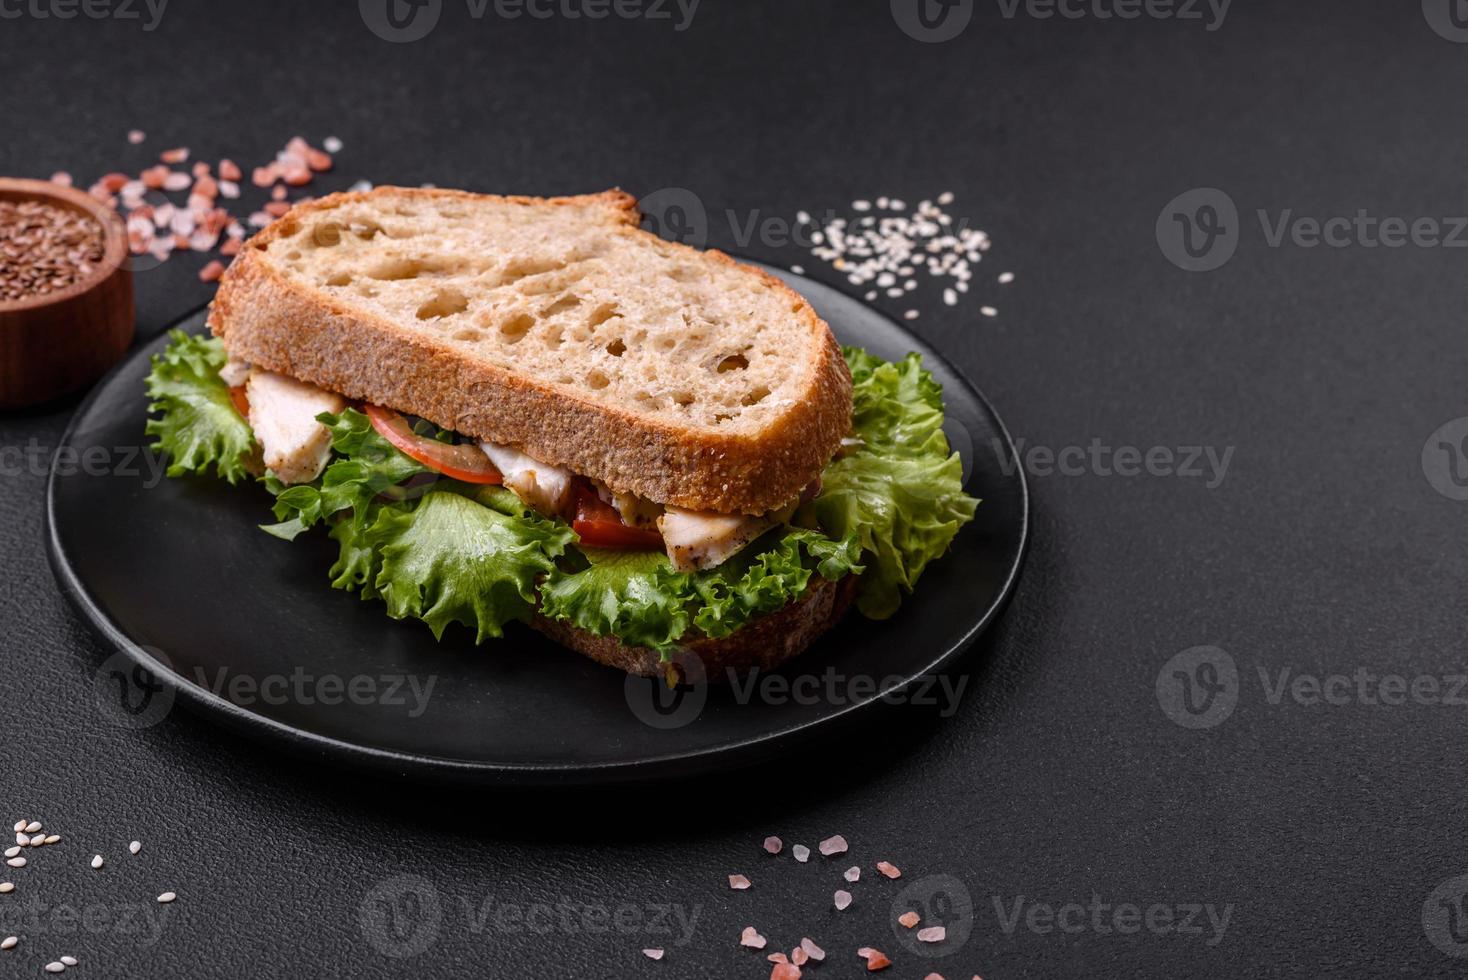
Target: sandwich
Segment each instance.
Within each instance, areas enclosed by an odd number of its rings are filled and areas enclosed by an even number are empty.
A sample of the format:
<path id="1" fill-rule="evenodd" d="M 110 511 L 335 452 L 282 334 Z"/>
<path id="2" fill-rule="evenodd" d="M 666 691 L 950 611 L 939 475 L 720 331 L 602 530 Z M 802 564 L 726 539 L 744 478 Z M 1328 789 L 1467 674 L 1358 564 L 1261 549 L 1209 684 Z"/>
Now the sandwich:
<path id="1" fill-rule="evenodd" d="M 894 363 L 837 344 L 827 324 L 782 280 L 721 254 L 671 243 L 641 229 L 635 198 L 621 192 L 547 199 L 383 187 L 301 203 L 246 242 L 210 306 L 207 337 L 175 333 L 151 366 L 149 435 L 170 458 L 169 476 L 208 472 L 233 484 L 256 479 L 272 494 L 274 519 L 263 530 L 288 542 L 305 533 L 327 533 L 341 548 L 330 583 L 384 604 L 390 617 L 423 620 L 438 639 L 456 622 L 483 643 L 518 621 L 599 662 L 641 676 L 674 675 L 696 662 L 708 676 L 775 666 L 802 652 L 854 606 L 867 617 L 891 617 L 928 563 L 943 554 L 979 502 L 963 492 L 961 462 L 943 437 L 941 392 L 915 354 Z"/>

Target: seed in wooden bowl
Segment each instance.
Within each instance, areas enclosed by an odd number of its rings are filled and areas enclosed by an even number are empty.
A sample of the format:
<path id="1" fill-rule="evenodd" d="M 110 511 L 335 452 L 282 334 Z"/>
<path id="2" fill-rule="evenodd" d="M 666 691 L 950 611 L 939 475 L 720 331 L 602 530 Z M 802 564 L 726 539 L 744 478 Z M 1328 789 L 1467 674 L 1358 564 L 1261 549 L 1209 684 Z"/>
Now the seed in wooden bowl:
<path id="1" fill-rule="evenodd" d="M 15 302 L 60 291 L 89 278 L 102 261 L 105 247 L 103 229 L 95 219 L 74 209 L 38 200 L 0 200 L 0 303 Z"/>

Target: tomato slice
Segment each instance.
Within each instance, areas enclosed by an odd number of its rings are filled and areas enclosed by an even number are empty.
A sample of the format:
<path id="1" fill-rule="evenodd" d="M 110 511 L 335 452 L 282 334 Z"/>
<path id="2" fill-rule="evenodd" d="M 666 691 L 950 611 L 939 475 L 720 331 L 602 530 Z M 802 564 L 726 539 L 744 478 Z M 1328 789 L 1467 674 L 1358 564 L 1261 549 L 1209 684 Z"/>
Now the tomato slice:
<path id="1" fill-rule="evenodd" d="M 401 413 L 380 406 L 366 405 L 365 411 L 375 430 L 393 446 L 419 463 L 446 476 L 468 483 L 481 484 L 503 484 L 503 476 L 477 446 L 447 444 L 416 434 Z"/>
<path id="2" fill-rule="evenodd" d="M 232 404 L 241 417 L 248 421 L 250 409 L 247 391 L 244 385 L 229 387 L 229 394 Z"/>
<path id="3" fill-rule="evenodd" d="M 644 550 L 661 551 L 664 547 L 662 536 L 655 531 L 631 526 L 624 523 L 618 511 L 601 500 L 593 489 L 583 486 L 578 497 L 575 517 L 571 527 L 587 547 L 615 550 Z"/>

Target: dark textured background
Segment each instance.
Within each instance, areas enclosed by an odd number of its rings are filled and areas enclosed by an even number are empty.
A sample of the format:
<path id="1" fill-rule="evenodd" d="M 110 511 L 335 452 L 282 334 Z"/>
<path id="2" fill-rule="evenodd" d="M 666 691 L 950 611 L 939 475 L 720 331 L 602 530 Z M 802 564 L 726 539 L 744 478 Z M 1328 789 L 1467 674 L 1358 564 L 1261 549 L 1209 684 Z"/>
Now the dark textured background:
<path id="1" fill-rule="evenodd" d="M 173 2 L 153 33 L 133 21 L 0 18 L 0 174 L 137 170 L 163 145 L 259 162 L 295 133 L 345 140 L 332 188 L 358 179 L 538 193 L 685 186 L 711 208 L 782 217 L 887 193 L 912 201 L 946 190 L 996 240 L 975 295 L 1002 308 L 994 321 L 925 298 L 918 328 L 965 369 L 1030 445 L 1234 446 L 1227 479 L 1035 475 L 1035 546 L 1006 624 L 974 659 L 976 687 L 951 721 L 894 726 L 886 749 L 844 744 L 735 778 L 609 794 L 532 797 L 394 786 L 265 752 L 183 712 L 137 734 L 111 725 L 92 702 L 92 677 L 107 654 L 58 595 L 42 551 L 42 473 L 6 471 L 0 503 L 4 660 L 0 682 L 0 812 L 43 817 L 69 844 L 36 856 L 10 897 L 112 909 L 171 887 L 182 895 L 155 944 L 96 922 L 69 937 L 53 916 L 0 959 L 0 975 L 27 976 L 70 949 L 91 976 L 393 975 L 765 977 L 769 964 L 735 943 L 750 922 L 783 948 L 810 934 L 832 954 L 815 976 L 856 976 L 855 946 L 876 944 L 899 961 L 888 975 L 953 977 L 1461 975 L 1423 931 L 1423 903 L 1436 886 L 1464 872 L 1463 706 L 1269 703 L 1258 670 L 1448 676 L 1464 670 L 1465 505 L 1433 491 L 1419 457 L 1436 427 L 1467 412 L 1463 252 L 1450 249 L 1267 248 L 1253 211 L 1417 217 L 1468 213 L 1462 164 L 1468 48 L 1435 35 L 1416 3 L 1239 0 L 1217 32 L 1197 22 L 1005 19 L 986 1 L 963 36 L 942 45 L 912 41 L 877 0 L 705 0 L 687 32 L 666 21 L 474 20 L 453 0 L 428 39 L 395 46 L 370 35 L 353 3 Z M 863 865 L 887 856 L 912 880 L 955 874 L 974 900 L 973 934 L 961 951 L 928 965 L 895 941 L 885 922 L 899 883 L 864 881 L 846 914 L 829 911 L 833 869 L 766 862 L 757 845 L 768 832 L 809 844 L 840 830 Z M 995 903 L 1089 901 L 1234 906 L 1225 936 L 1003 931 Z M 1158 214 L 1172 197 L 1198 185 L 1225 189 L 1245 215 L 1240 251 L 1221 271 L 1189 275 L 1165 261 L 1153 236 Z M 486 902 L 698 907 L 693 937 L 477 928 L 470 912 Z M 1234 713 L 1214 728 L 1190 731 L 1168 720 L 1154 686 L 1172 655 L 1203 643 L 1228 650 L 1242 676 Z M 422 955 L 393 960 L 358 914 L 375 884 L 421 874 L 440 896 L 439 935 Z M 193 258 L 138 275 L 141 335 L 208 299 Z M 0 416 L 0 445 L 55 444 L 72 406 Z M 799 251 L 755 242 L 745 251 L 773 262 L 802 262 Z M 748 894 L 722 886 L 735 870 L 757 880 Z M 735 248 L 727 222 L 713 221 L 713 243 Z M 113 857 L 105 876 L 85 867 L 94 850 Z M 146 841 L 145 862 L 121 852 L 133 836 Z M 641 946 L 669 947 L 660 965 L 642 959 Z M 123 140 L 133 125 L 150 133 L 141 149 Z M 249 569 L 220 569 L 218 589 Z"/>

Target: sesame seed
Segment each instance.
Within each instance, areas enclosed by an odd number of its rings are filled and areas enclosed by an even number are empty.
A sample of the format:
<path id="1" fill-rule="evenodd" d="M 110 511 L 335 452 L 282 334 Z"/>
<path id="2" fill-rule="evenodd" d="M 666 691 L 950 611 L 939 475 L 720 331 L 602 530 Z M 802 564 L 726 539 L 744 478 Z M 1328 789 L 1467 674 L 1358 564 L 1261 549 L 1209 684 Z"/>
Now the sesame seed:
<path id="1" fill-rule="evenodd" d="M 38 821 L 32 821 L 24 828 L 26 833 L 34 834 L 42 829 L 42 824 Z"/>
<path id="2" fill-rule="evenodd" d="M 46 964 L 43 969 L 47 972 L 52 973 L 59 973 L 65 971 L 65 965 L 58 961 L 53 961 L 53 962 Z"/>
<path id="3" fill-rule="evenodd" d="M 17 857 L 6 860 L 7 866 L 14 868 L 21 868 L 25 867 L 27 863 L 27 859 L 23 857 Z"/>
<path id="4" fill-rule="evenodd" d="M 130 853 L 135 855 L 138 854 L 141 849 L 141 843 L 135 840 L 130 843 L 128 848 Z"/>
<path id="5" fill-rule="evenodd" d="M 943 299 L 946 306 L 955 306 L 958 301 L 958 295 L 955 289 L 950 288 L 944 290 Z"/>
<path id="6" fill-rule="evenodd" d="M 915 309 L 909 309 L 904 314 L 904 318 L 909 321 L 912 321 L 918 319 L 920 315 L 919 311 Z"/>
<path id="7" fill-rule="evenodd" d="M 93 857 L 91 864 L 92 869 L 101 869 L 104 865 L 104 859 L 100 854 Z"/>
<path id="8" fill-rule="evenodd" d="M 22 846 L 28 846 L 30 841 L 29 836 L 24 833 L 17 833 L 15 839 L 17 845 Z"/>
<path id="9" fill-rule="evenodd" d="M 664 950 L 660 948 L 648 948 L 642 950 L 643 955 L 652 960 L 657 961 L 661 960 L 664 955 Z"/>
<path id="10" fill-rule="evenodd" d="M 45 844 L 50 845 L 60 842 L 61 839 L 60 835 L 51 834 L 47 836 L 44 841 Z"/>
<path id="11" fill-rule="evenodd" d="M 6 950 L 14 948 L 18 943 L 18 937 L 14 936 L 10 936 L 0 941 L 0 949 Z"/>
<path id="12" fill-rule="evenodd" d="M 804 267 L 800 265 L 792 265 L 791 270 L 794 274 L 803 275 L 805 271 Z"/>
<path id="13" fill-rule="evenodd" d="M 16 823 L 13 828 L 13 831 L 18 833 L 24 831 L 28 821 L 22 820 Z"/>
<path id="14" fill-rule="evenodd" d="M 59 958 L 60 960 L 65 966 L 75 966 L 79 963 L 76 957 L 66 955 Z"/>
<path id="15" fill-rule="evenodd" d="M 867 212 L 871 210 L 872 206 L 871 202 L 866 200 L 857 200 L 852 202 L 851 206 L 854 211 L 861 212 Z"/>
<path id="16" fill-rule="evenodd" d="M 955 199 L 955 195 L 950 191 L 946 191 L 939 195 L 937 201 L 939 205 L 946 206 L 951 205 Z"/>
<path id="17" fill-rule="evenodd" d="M 141 144 L 146 139 L 146 135 L 143 130 L 133 129 L 128 132 L 127 137 L 129 143 L 135 145 Z"/>
<path id="18" fill-rule="evenodd" d="M 878 292 L 876 290 L 872 290 L 865 293 L 865 298 L 868 302 L 876 300 L 878 296 Z"/>
<path id="19" fill-rule="evenodd" d="M 161 894 L 157 897 L 157 902 L 161 904 L 165 904 L 173 902 L 177 897 L 174 892 L 169 891 Z"/>
<path id="20" fill-rule="evenodd" d="M 328 136 L 323 141 L 322 147 L 329 153 L 339 153 L 343 147 L 343 143 L 341 139 L 335 136 Z"/>
<path id="21" fill-rule="evenodd" d="M 1009 284 L 1015 281 L 1015 274 L 1011 272 L 1005 272 L 1000 274 L 997 281 L 1001 284 Z"/>
<path id="22" fill-rule="evenodd" d="M 991 306 L 981 307 L 980 312 L 983 316 L 992 318 L 997 316 L 998 312 L 996 308 Z"/>
<path id="23" fill-rule="evenodd" d="M 10 858 L 18 856 L 21 850 L 20 846 L 12 846 L 3 853 L 6 858 Z"/>
<path id="24" fill-rule="evenodd" d="M 13 883 L 9 882 L 0 882 L 0 894 L 7 894 L 13 891 L 15 887 Z"/>

